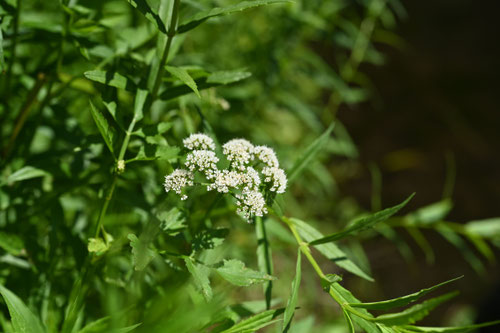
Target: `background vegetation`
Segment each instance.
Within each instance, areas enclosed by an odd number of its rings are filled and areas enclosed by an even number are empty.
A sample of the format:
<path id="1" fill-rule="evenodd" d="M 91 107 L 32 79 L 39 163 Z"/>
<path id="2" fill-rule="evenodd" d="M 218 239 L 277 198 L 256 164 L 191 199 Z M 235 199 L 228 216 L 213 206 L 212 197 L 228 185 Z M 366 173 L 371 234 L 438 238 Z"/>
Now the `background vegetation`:
<path id="1" fill-rule="evenodd" d="M 436 152 L 443 160 L 429 163 L 442 171 L 437 178 L 426 177 L 419 182 L 440 189 L 419 194 L 394 218 L 395 208 L 383 216 L 386 223 L 327 245 L 310 246 L 319 266 L 314 270 L 304 255 L 296 273 L 298 245 L 288 227 L 294 224 L 308 243 L 323 235 L 303 231 L 309 224 L 326 235 L 336 231 L 352 230 L 353 221 L 381 222 L 369 214 L 400 203 L 415 190 L 404 173 L 425 161 L 411 143 L 395 145 L 393 141 L 375 140 L 382 133 L 397 130 L 424 138 L 428 132 L 409 122 L 397 123 L 398 115 L 388 112 L 405 103 L 383 100 L 385 84 L 373 80 L 384 70 L 385 52 L 399 52 L 408 43 L 394 32 L 398 22 L 408 16 L 402 4 L 395 0 L 345 1 L 187 1 L 56 1 L 0 0 L 0 96 L 1 165 L 0 202 L 1 292 L 6 303 L 0 321 L 4 332 L 34 331 L 65 332 L 135 331 L 139 332 L 252 331 L 280 319 L 266 330 L 273 332 L 282 330 L 283 309 L 298 294 L 297 307 L 289 332 L 349 332 L 350 317 L 359 331 L 419 331 L 408 326 L 434 306 L 427 302 L 418 315 L 401 315 L 405 320 L 374 325 L 353 314 L 345 314 L 325 290 L 325 278 L 339 289 L 338 275 L 318 277 L 318 270 L 343 276 L 340 284 L 364 302 L 401 296 L 467 273 L 456 285 L 458 290 L 493 278 L 492 267 L 500 243 L 499 220 L 479 213 L 480 222 L 454 215 L 462 224 L 450 222 L 447 215 L 452 211 L 456 164 L 452 153 Z M 239 136 L 274 148 L 289 177 L 289 191 L 276 199 L 275 213 L 251 225 L 234 213 L 234 205 L 228 198 L 219 201 L 216 194 L 194 191 L 185 203 L 162 189 L 163 178 L 183 160 L 182 139 L 194 132 L 204 132 L 221 143 Z M 224 259 L 240 259 L 250 268 L 279 278 L 271 283 L 260 275 L 259 284 L 245 288 L 232 285 L 212 269 Z M 427 320 L 429 325 L 471 325 L 484 313 L 469 305 L 475 292 L 465 293 L 471 295 Z M 440 271 L 440 257 L 455 257 L 468 264 Z M 337 244 L 346 256 L 339 258 L 324 253 Z M 457 128 L 468 122 L 452 115 Z M 122 171 L 116 162 L 123 159 L 127 163 Z M 210 242 L 199 241 L 206 234 Z M 392 259 L 403 264 L 391 266 Z"/>

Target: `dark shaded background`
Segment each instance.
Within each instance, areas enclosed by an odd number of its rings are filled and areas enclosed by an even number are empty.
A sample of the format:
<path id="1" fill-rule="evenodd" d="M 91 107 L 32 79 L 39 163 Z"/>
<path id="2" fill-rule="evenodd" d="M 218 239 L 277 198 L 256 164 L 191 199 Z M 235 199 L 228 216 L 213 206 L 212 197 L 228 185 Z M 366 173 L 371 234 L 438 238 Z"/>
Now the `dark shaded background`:
<path id="1" fill-rule="evenodd" d="M 381 169 L 383 177 L 383 206 L 396 203 L 413 191 L 418 192 L 408 209 L 415 208 L 438 201 L 442 196 L 447 167 L 446 159 L 455 163 L 457 173 L 453 195 L 454 207 L 448 220 L 460 222 L 500 216 L 500 160 L 498 155 L 500 143 L 498 103 L 499 90 L 498 64 L 500 57 L 498 14 L 500 7 L 500 1 L 472 1 L 441 0 L 437 1 L 408 1 L 404 3 L 409 16 L 399 23 L 398 33 L 407 44 L 400 49 L 385 47 L 382 51 L 387 57 L 385 66 L 366 66 L 362 69 L 367 72 L 378 92 L 374 103 L 341 109 L 339 117 L 349 130 L 357 145 L 363 162 L 375 162 Z M 499 319 L 500 315 L 500 272 L 497 266 L 487 264 L 488 276 L 479 278 L 456 250 L 437 234 L 426 233 L 437 253 L 435 266 L 426 266 L 423 254 L 419 258 L 419 268 L 413 271 L 408 281 L 401 281 L 395 272 L 410 269 L 403 259 L 385 262 L 383 258 L 395 258 L 389 254 L 394 248 L 375 251 L 372 258 L 385 290 L 393 296 L 430 284 L 439 276 L 443 280 L 463 274 L 465 278 L 456 286 L 462 291 L 459 301 L 473 303 L 478 307 L 479 321 Z M 370 172 L 364 169 L 359 175 L 341 184 L 342 191 L 360 200 L 366 207 L 370 207 Z M 498 326 L 483 331 L 498 332 Z M 391 276 L 384 275 L 384 271 L 390 271 Z"/>

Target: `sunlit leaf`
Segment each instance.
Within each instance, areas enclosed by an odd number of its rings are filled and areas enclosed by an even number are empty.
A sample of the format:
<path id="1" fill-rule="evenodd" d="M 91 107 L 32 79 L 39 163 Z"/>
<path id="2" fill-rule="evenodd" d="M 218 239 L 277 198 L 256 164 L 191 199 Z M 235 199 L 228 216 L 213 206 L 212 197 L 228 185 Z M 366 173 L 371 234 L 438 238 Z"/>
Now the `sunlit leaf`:
<path id="1" fill-rule="evenodd" d="M 48 175 L 49 174 L 45 171 L 31 166 L 25 166 L 8 176 L 7 180 L 6 178 L 6 183 L 12 183 L 29 179 L 41 177 Z"/>
<path id="2" fill-rule="evenodd" d="M 270 275 L 264 273 L 247 268 L 244 263 L 238 260 L 234 259 L 224 260 L 223 266 L 216 269 L 219 275 L 229 282 L 235 285 L 240 286 L 248 286 L 276 279 L 276 278 Z"/>
<path id="3" fill-rule="evenodd" d="M 133 7 L 137 9 L 151 22 L 159 29 L 162 33 L 167 34 L 167 31 L 165 25 L 156 11 L 153 10 L 149 5 L 146 0 L 127 0 Z"/>
<path id="4" fill-rule="evenodd" d="M 252 333 L 257 331 L 280 320 L 276 318 L 283 313 L 285 309 L 279 309 L 275 310 L 268 310 L 243 320 L 239 322 L 235 325 L 230 328 L 223 331 L 220 333 Z"/>
<path id="5" fill-rule="evenodd" d="M 5 287 L 0 284 L 0 292 L 3 297 L 9 311 L 13 327 L 16 333 L 43 333 L 47 331 L 42 325 L 39 320 L 24 303 L 21 299 Z"/>
<path id="6" fill-rule="evenodd" d="M 210 282 L 207 274 L 208 272 L 194 262 L 191 258 L 186 256 L 184 259 L 187 268 L 193 277 L 194 281 L 196 285 L 201 291 L 206 301 L 210 301 L 213 296 L 212 290 L 210 286 Z"/>
<path id="7" fill-rule="evenodd" d="M 87 79 L 103 84 L 121 89 L 127 90 L 132 92 L 136 90 L 136 86 L 134 82 L 126 77 L 118 73 L 114 72 L 97 70 L 88 71 L 83 74 Z"/>
<path id="8" fill-rule="evenodd" d="M 198 90 L 196 82 L 193 79 L 185 69 L 180 67 L 166 66 L 167 71 L 185 84 L 190 88 L 191 88 L 196 95 L 200 98 L 201 98 L 200 94 Z"/>

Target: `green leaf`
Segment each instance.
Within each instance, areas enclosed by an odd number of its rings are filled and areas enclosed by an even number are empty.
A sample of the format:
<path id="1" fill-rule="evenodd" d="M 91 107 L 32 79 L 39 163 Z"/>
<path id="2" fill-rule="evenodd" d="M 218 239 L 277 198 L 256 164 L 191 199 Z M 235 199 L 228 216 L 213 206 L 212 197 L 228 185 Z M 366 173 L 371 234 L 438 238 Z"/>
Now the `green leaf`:
<path id="1" fill-rule="evenodd" d="M 130 246 L 132 247 L 133 263 L 136 271 L 143 270 L 156 255 L 155 251 L 148 248 L 148 244 L 144 242 L 135 235 L 129 233 L 128 238 L 130 241 Z"/>
<path id="2" fill-rule="evenodd" d="M 146 0 L 127 0 L 133 7 L 137 9 L 150 21 L 159 29 L 162 33 L 167 34 L 167 31 L 165 25 L 156 11 L 153 11 L 153 10 L 148 4 Z"/>
<path id="3" fill-rule="evenodd" d="M 399 307 L 402 307 L 416 301 L 423 296 L 443 286 L 462 278 L 464 276 L 461 276 L 441 283 L 428 288 L 423 289 L 418 292 L 413 293 L 408 295 L 393 299 L 378 302 L 360 303 L 350 303 L 349 305 L 352 307 L 357 307 L 366 309 L 371 310 L 386 310 Z"/>
<path id="4" fill-rule="evenodd" d="M 212 73 L 205 77 L 200 78 L 195 80 L 198 90 L 201 90 L 228 84 L 237 82 L 247 78 L 251 76 L 251 73 L 245 71 L 237 70 L 231 71 L 220 71 Z M 175 98 L 181 96 L 191 93 L 192 89 L 185 84 L 184 85 L 174 86 L 169 87 L 160 95 L 160 99 L 165 100 L 170 100 Z"/>
<path id="5" fill-rule="evenodd" d="M 173 236 L 178 234 L 182 230 L 186 228 L 185 219 L 182 212 L 175 207 L 168 211 L 157 214 L 157 218 L 161 221 L 160 228 L 164 231 Z"/>
<path id="6" fill-rule="evenodd" d="M 339 240 L 345 237 L 361 231 L 372 227 L 378 223 L 386 220 L 397 212 L 409 202 L 413 197 L 415 193 L 412 193 L 406 200 L 399 204 L 390 208 L 388 208 L 358 220 L 353 223 L 341 232 L 338 232 L 310 242 L 311 245 L 315 245 L 327 243 Z"/>
<path id="7" fill-rule="evenodd" d="M 146 143 L 140 147 L 139 151 L 135 157 L 125 161 L 128 163 L 138 161 L 161 160 L 172 161 L 177 159 L 180 151 L 179 147 L 172 146 L 156 145 Z"/>
<path id="8" fill-rule="evenodd" d="M 91 108 L 91 113 L 94 120 L 103 138 L 111 153 L 114 155 L 114 144 L 117 139 L 117 134 L 116 130 L 108 121 L 102 112 L 94 106 L 92 102 L 89 100 Z"/>
<path id="9" fill-rule="evenodd" d="M 9 290 L 2 285 L 0 285 L 0 292 L 2 295 L 8 308 L 10 315 L 12 324 L 15 332 L 18 333 L 42 333 L 46 332 L 45 328 L 42 325 L 39 320 L 30 310 L 23 302 L 22 300 Z"/>
<path id="10" fill-rule="evenodd" d="M 487 322 L 478 324 L 461 326 L 462 327 L 428 327 L 418 326 L 406 325 L 402 327 L 413 332 L 417 332 L 440 333 L 464 333 L 468 332 L 475 331 L 479 328 L 497 325 L 500 325 L 500 319 L 495 321 Z"/>
<path id="11" fill-rule="evenodd" d="M 2 231 L 0 231 L 0 247 L 9 253 L 15 256 L 17 256 L 21 254 L 24 248 L 24 244 L 21 238 L 18 236 L 14 234 L 10 234 Z"/>
<path id="12" fill-rule="evenodd" d="M 6 183 L 12 183 L 29 179 L 45 176 L 49 174 L 45 171 L 31 166 L 26 166 L 22 168 L 13 173 L 7 178 Z"/>
<path id="13" fill-rule="evenodd" d="M 268 310 L 248 318 L 241 321 L 235 325 L 230 328 L 223 331 L 220 333 L 252 333 L 257 331 L 262 328 L 272 324 L 280 320 L 276 318 L 284 312 L 284 309 L 278 309 L 274 310 Z"/>
<path id="14" fill-rule="evenodd" d="M 477 235 L 489 239 L 500 238 L 500 218 L 489 218 L 491 219 L 478 220 L 469 222 L 465 225 L 465 229 L 468 233 Z"/>
<path id="15" fill-rule="evenodd" d="M 427 300 L 420 304 L 415 305 L 401 312 L 392 314 L 387 314 L 381 315 L 375 318 L 374 321 L 390 326 L 395 326 L 400 325 L 411 324 L 427 316 L 429 312 L 439 305 L 458 295 L 458 292 L 451 292 L 438 297 Z"/>
<path id="16" fill-rule="evenodd" d="M 83 74 L 87 79 L 103 84 L 121 89 L 130 91 L 135 92 L 136 86 L 134 82 L 126 77 L 118 73 L 114 72 L 105 71 L 97 70 L 92 71 L 88 71 Z"/>
<path id="17" fill-rule="evenodd" d="M 138 89 L 136 95 L 134 105 L 134 116 L 136 121 L 142 120 L 143 116 L 143 110 L 148 94 L 148 90 Z"/>
<path id="18" fill-rule="evenodd" d="M 283 322 L 282 328 L 282 332 L 286 332 L 287 328 L 291 322 L 294 313 L 298 298 L 298 293 L 300 285 L 301 279 L 301 252 L 300 247 L 297 254 L 297 259 L 295 276 L 292 285 L 292 290 L 286 306 Z"/>
<path id="19" fill-rule="evenodd" d="M 201 231 L 194 236 L 192 242 L 193 250 L 198 251 L 204 249 L 212 249 L 222 244 L 229 233 L 229 229 L 225 228 L 219 228 L 217 229 L 206 229 Z"/>
<path id="20" fill-rule="evenodd" d="M 288 184 L 291 184 L 300 174 L 312 161 L 317 155 L 328 140 L 329 136 L 333 129 L 335 123 L 332 123 L 323 134 L 322 134 L 305 149 L 305 150 L 287 173 L 288 175 Z"/>
<path id="21" fill-rule="evenodd" d="M 436 203 L 423 207 L 409 214 L 405 217 L 408 224 L 414 225 L 415 224 L 431 224 L 440 221 L 446 217 L 452 208 L 452 203 L 450 199 L 446 199 Z"/>
<path id="22" fill-rule="evenodd" d="M 88 324 L 80 330 L 79 329 L 78 333 L 100 333 L 104 332 L 115 333 L 125 333 L 133 331 L 136 328 L 142 324 L 138 324 L 116 329 L 110 329 L 110 321 L 111 317 L 107 316 L 109 317 L 104 317 L 94 321 Z"/>
<path id="23" fill-rule="evenodd" d="M 348 327 L 349 333 L 355 333 L 355 330 L 354 325 L 351 318 L 350 314 L 343 308 L 342 310 L 343 310 L 344 317 L 346 320 L 346 322 Z"/>
<path id="24" fill-rule="evenodd" d="M 255 284 L 262 283 L 268 281 L 275 280 L 276 278 L 270 275 L 261 272 L 246 268 L 244 263 L 240 261 L 235 259 L 225 260 L 223 266 L 216 269 L 219 275 L 226 280 L 231 283 L 238 286 L 249 286 Z"/>
<path id="25" fill-rule="evenodd" d="M 201 12 L 192 17 L 186 21 L 182 22 L 177 29 L 177 33 L 183 33 L 193 29 L 208 19 L 211 18 L 223 15 L 226 15 L 252 8 L 260 6 L 272 4 L 277 3 L 285 3 L 291 1 L 283 0 L 258 0 L 254 1 L 243 1 L 235 5 L 222 8 L 217 7 L 212 9 L 208 11 Z"/>
<path id="26" fill-rule="evenodd" d="M 3 35 L 1 27 L 1 24 L 0 26 L 0 72 L 1 74 L 4 70 L 5 64 L 4 56 L 3 43 Z"/>
<path id="27" fill-rule="evenodd" d="M 174 76 L 180 80 L 190 88 L 191 88 L 198 97 L 201 98 L 200 94 L 198 90 L 196 82 L 193 79 L 185 69 L 180 67 L 166 66 L 165 65 L 166 70 Z"/>
<path id="28" fill-rule="evenodd" d="M 211 300 L 213 296 L 212 290 L 210 286 L 210 282 L 206 271 L 203 270 L 203 268 L 199 268 L 197 264 L 193 262 L 193 260 L 189 257 L 185 256 L 184 259 L 187 268 L 193 277 L 195 283 L 197 287 L 201 290 L 202 294 L 207 302 Z"/>
<path id="29" fill-rule="evenodd" d="M 358 276 L 370 281 L 374 281 L 372 277 L 371 277 L 359 268 L 355 263 L 348 259 L 345 253 L 333 243 L 328 243 L 315 246 L 316 249 L 321 253 L 328 259 L 346 270 Z M 297 228 L 297 230 L 303 239 L 308 242 L 323 237 L 323 235 L 317 230 L 305 222 L 294 218 L 289 219 Z"/>

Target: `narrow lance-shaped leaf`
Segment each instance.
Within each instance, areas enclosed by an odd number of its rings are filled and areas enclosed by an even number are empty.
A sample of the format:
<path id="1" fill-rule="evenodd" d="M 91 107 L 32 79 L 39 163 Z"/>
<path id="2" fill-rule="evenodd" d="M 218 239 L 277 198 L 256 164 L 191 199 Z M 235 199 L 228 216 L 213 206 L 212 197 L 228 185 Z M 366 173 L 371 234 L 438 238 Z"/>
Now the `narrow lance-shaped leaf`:
<path id="1" fill-rule="evenodd" d="M 6 288 L 0 284 L 0 292 L 4 299 L 9 311 L 14 331 L 20 333 L 42 333 L 46 332 L 45 328 L 42 325 L 39 320 L 30 310 L 19 297 Z"/>
<path id="2" fill-rule="evenodd" d="M 348 327 L 349 333 L 355 333 L 355 330 L 354 325 L 351 318 L 350 314 L 344 309 L 342 309 L 343 311 L 344 317 L 346 320 L 347 325 Z"/>
<path id="3" fill-rule="evenodd" d="M 206 273 L 201 269 L 193 261 L 190 257 L 185 256 L 184 259 L 187 268 L 193 277 L 194 281 L 196 285 L 201 291 L 203 295 L 207 302 L 211 300 L 213 295 L 209 279 Z"/>
<path id="4" fill-rule="evenodd" d="M 420 304 L 415 305 L 401 312 L 392 314 L 387 314 L 381 315 L 373 319 L 376 322 L 381 323 L 389 326 L 393 326 L 411 324 L 423 318 L 429 314 L 429 312 L 439 305 L 458 295 L 458 292 L 451 292 L 438 297 L 427 300 Z"/>
<path id="5" fill-rule="evenodd" d="M 162 33 L 167 34 L 167 31 L 165 25 L 156 11 L 153 10 L 148 4 L 146 0 L 127 0 L 133 7 L 137 9 L 150 21 L 159 29 Z"/>
<path id="6" fill-rule="evenodd" d="M 92 71 L 88 71 L 83 74 L 87 79 L 103 84 L 125 90 L 132 91 L 136 91 L 136 86 L 134 82 L 130 79 L 120 74 L 115 72 L 96 70 Z"/>
<path id="7" fill-rule="evenodd" d="M 411 200 L 414 195 L 414 193 L 403 202 L 393 207 L 385 209 L 369 216 L 360 219 L 356 221 L 349 226 L 344 230 L 324 237 L 310 242 L 311 245 L 317 245 L 339 240 L 345 237 L 361 231 L 372 227 L 376 224 L 385 220 L 386 220 L 397 212 L 403 207 Z"/>
<path id="8" fill-rule="evenodd" d="M 298 298 L 298 293 L 300 285 L 301 279 L 301 252 L 300 247 L 297 254 L 296 272 L 294 279 L 292 283 L 292 291 L 287 303 L 284 315 L 283 323 L 282 327 L 282 331 L 285 332 L 293 317 Z"/>
<path id="9" fill-rule="evenodd" d="M 370 281 L 374 281 L 372 277 L 371 277 L 362 270 L 352 261 L 348 258 L 344 252 L 333 243 L 317 245 L 315 248 L 327 258 L 333 262 L 337 265 L 354 274 L 365 279 Z M 302 238 L 307 242 L 323 237 L 323 234 L 305 222 L 291 217 L 290 221 L 296 226 L 297 230 Z"/>
<path id="10" fill-rule="evenodd" d="M 249 286 L 253 284 L 262 283 L 266 281 L 277 279 L 270 275 L 247 268 L 246 268 L 244 263 L 240 261 L 235 259 L 229 260 L 224 260 L 224 265 L 216 269 L 219 275 L 229 282 L 235 285 L 240 286 Z"/>
<path id="11" fill-rule="evenodd" d="M 285 3 L 291 1 L 285 0 L 259 0 L 255 1 L 243 1 L 235 5 L 222 8 L 214 8 L 208 11 L 204 11 L 197 14 L 186 21 L 181 23 L 178 27 L 177 30 L 178 33 L 183 33 L 193 29 L 208 19 L 211 18 L 223 15 L 226 15 L 255 7 L 277 3 Z"/>
<path id="12" fill-rule="evenodd" d="M 7 178 L 6 183 L 12 183 L 29 179 L 41 177 L 48 175 L 49 174 L 45 171 L 31 166 L 26 166 L 22 168 L 13 173 Z"/>
<path id="13" fill-rule="evenodd" d="M 403 328 L 408 330 L 412 332 L 417 332 L 440 333 L 465 333 L 475 331 L 480 328 L 489 326 L 500 325 L 500 320 L 495 320 L 497 321 L 492 321 L 478 324 L 470 325 L 466 325 L 458 327 L 428 327 L 408 325 L 402 326 Z"/>
<path id="14" fill-rule="evenodd" d="M 483 237 L 491 239 L 500 239 L 500 218 L 491 218 L 489 219 L 479 220 L 468 222 L 465 226 L 465 230 L 469 233 L 477 235 Z"/>
<path id="15" fill-rule="evenodd" d="M 464 276 L 461 276 L 441 283 L 428 288 L 423 289 L 418 292 L 413 293 L 408 295 L 393 299 L 378 302 L 360 303 L 352 303 L 348 304 L 352 307 L 356 307 L 363 308 L 370 310 L 386 310 L 399 307 L 402 307 L 416 301 L 420 298 L 429 293 L 443 286 L 462 278 Z"/>
<path id="16" fill-rule="evenodd" d="M 115 128 L 111 125 L 110 125 L 108 121 L 104 115 L 100 110 L 95 107 L 91 101 L 90 102 L 92 116 L 106 144 L 113 155 L 114 155 L 114 143 L 117 136 Z"/>
<path id="17" fill-rule="evenodd" d="M 306 149 L 294 164 L 291 169 L 287 172 L 288 176 L 288 184 L 291 184 L 297 177 L 310 163 L 316 156 L 320 151 L 327 141 L 334 126 L 333 122 L 321 136 L 320 136 L 306 148 Z"/>
<path id="18" fill-rule="evenodd" d="M 198 90 L 196 82 L 194 80 L 185 69 L 180 67 L 166 66 L 166 70 L 175 77 L 180 80 L 185 84 L 200 98 L 201 98 L 200 94 Z"/>
<path id="19" fill-rule="evenodd" d="M 136 95 L 134 105 L 134 113 L 135 121 L 140 121 L 143 117 L 143 110 L 148 94 L 148 90 L 138 89 Z"/>
<path id="20" fill-rule="evenodd" d="M 220 333 L 250 333 L 255 332 L 262 328 L 272 324 L 280 320 L 281 319 L 276 319 L 279 315 L 283 313 L 284 309 L 277 309 L 275 310 L 268 310 L 241 321 L 235 325 L 230 328 L 223 331 Z"/>

